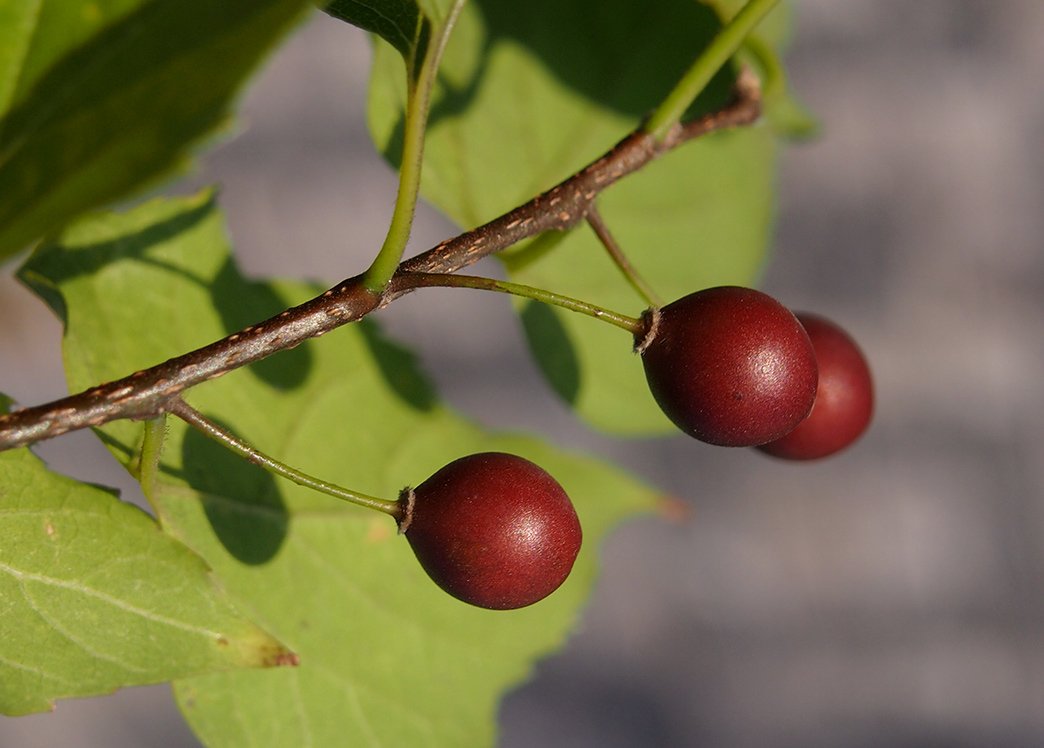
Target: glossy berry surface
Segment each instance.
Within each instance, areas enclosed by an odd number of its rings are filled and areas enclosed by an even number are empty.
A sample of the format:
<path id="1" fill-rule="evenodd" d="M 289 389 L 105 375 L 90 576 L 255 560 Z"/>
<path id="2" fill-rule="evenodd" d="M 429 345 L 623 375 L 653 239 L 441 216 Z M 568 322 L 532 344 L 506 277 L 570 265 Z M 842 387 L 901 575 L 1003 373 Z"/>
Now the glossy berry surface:
<path id="1" fill-rule="evenodd" d="M 855 341 L 843 330 L 831 321 L 816 315 L 800 312 L 797 317 L 807 331 L 817 357 L 819 372 L 819 382 L 816 400 L 810 415 L 791 432 L 777 440 L 761 446 L 761 450 L 774 456 L 795 460 L 807 460 L 821 458 L 842 450 L 860 437 L 869 425 L 873 410 L 873 390 L 872 377 L 866 360 Z"/>
<path id="2" fill-rule="evenodd" d="M 414 489 L 406 489 L 400 498 L 407 510 L 399 525 L 424 570 L 444 591 L 465 602 L 488 609 L 513 609 L 531 605 L 555 591 L 568 577 L 581 545 L 582 531 L 571 500 L 554 478 L 534 463 L 512 454 L 491 452 L 470 455 L 451 462 Z"/>
<path id="3" fill-rule="evenodd" d="M 794 315 L 774 298 L 756 290 L 731 285 L 697 291 L 647 315 L 647 332 L 637 343 L 651 392 L 662 410 L 681 430 L 702 441 L 723 446 L 754 446 L 778 439 L 790 431 L 809 414 L 815 397 L 818 377 L 815 357 L 809 337 Z"/>

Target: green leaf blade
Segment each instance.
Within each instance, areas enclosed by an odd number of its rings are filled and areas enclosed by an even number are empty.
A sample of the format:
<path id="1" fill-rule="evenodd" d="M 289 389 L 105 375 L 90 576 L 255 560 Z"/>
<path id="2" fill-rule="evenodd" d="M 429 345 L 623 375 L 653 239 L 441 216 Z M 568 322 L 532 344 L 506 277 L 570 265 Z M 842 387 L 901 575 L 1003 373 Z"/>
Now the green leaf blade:
<path id="1" fill-rule="evenodd" d="M 504 690 L 526 678 L 536 660 L 561 646 L 594 582 L 598 545 L 615 523 L 654 506 L 655 493 L 616 470 L 587 459 L 567 455 L 530 438 L 489 434 L 442 407 L 409 356 L 367 319 L 273 358 L 267 372 L 251 367 L 194 388 L 186 397 L 194 406 L 267 453 L 310 473 L 377 496 L 394 497 L 405 484 L 417 485 L 445 463 L 468 452 L 501 449 L 533 459 L 555 475 L 571 495 L 584 528 L 584 546 L 570 579 L 552 596 L 529 608 L 511 612 L 478 610 L 446 595 L 427 578 L 391 519 L 275 479 L 175 421 L 169 430 L 155 502 L 164 528 L 207 560 L 231 596 L 302 657 L 298 668 L 232 677 L 195 676 L 176 683 L 177 698 L 193 729 L 205 742 L 222 745 L 473 745 L 493 742 L 497 702 Z M 222 253 L 226 245 L 216 208 L 204 197 L 149 203 L 128 214 L 104 217 L 69 229 L 69 240 L 39 251 L 24 271 L 59 293 L 67 310 L 67 365 L 72 387 L 79 388 L 141 366 L 142 350 L 160 358 L 170 354 L 143 338 L 181 338 L 184 329 L 211 340 L 229 331 L 214 300 L 259 311 L 276 300 L 299 302 L 317 290 L 297 284 L 245 282 Z M 110 424 L 101 429 L 117 458 L 126 461 L 142 427 L 135 424 Z M 100 311 L 106 297 L 132 298 L 140 323 L 111 324 Z M 141 230 L 149 217 L 182 227 L 176 236 Z M 75 257 L 101 247 L 120 248 L 91 262 L 76 262 Z M 195 222 L 177 221 L 176 216 L 203 210 Z M 86 268 L 60 277 L 58 267 Z M 203 295 L 219 285 L 208 306 Z"/>
<path id="2" fill-rule="evenodd" d="M 55 699 L 101 694 L 125 686 L 160 682 L 191 674 L 243 667 L 266 667 L 292 660 L 291 653 L 271 636 L 240 616 L 214 584 L 205 563 L 181 544 L 160 532 L 153 520 L 136 508 L 118 501 L 110 492 L 55 474 L 26 449 L 0 454 L 0 603 L 0 712 L 13 715 L 50 710 Z"/>
<path id="3" fill-rule="evenodd" d="M 43 0 L 35 17 L 28 3 L 16 4 L 22 24 L 9 54 L 0 59 L 0 97 L 7 91 L 7 105 L 0 110 L 0 259 L 17 251 L 40 236 L 56 230 L 78 214 L 123 197 L 184 166 L 192 147 L 227 123 L 230 102 L 268 49 L 311 7 L 306 0 L 236 0 L 220 3 L 196 0 L 174 3 L 157 0 L 125 0 L 87 5 Z"/>
<path id="4" fill-rule="evenodd" d="M 424 574 L 388 519 L 359 517 L 354 513 L 298 515 L 286 544 L 270 573 L 286 579 L 308 579 L 307 585 L 279 586 L 265 598 L 261 613 L 300 652 L 302 665 L 293 673 L 262 677 L 207 676 L 177 683 L 176 693 L 190 723 L 202 739 L 212 744 L 248 744 L 249 729 L 224 719 L 229 709 L 259 721 L 278 708 L 288 692 L 298 693 L 308 718 L 277 729 L 287 730 L 285 740 L 272 740 L 269 745 L 300 745 L 310 736 L 316 744 L 344 743 L 403 745 L 477 745 L 493 743 L 495 706 L 502 692 L 528 677 L 533 659 L 554 651 L 573 624 L 595 573 L 594 548 L 609 524 L 630 511 L 626 504 L 638 497 L 623 475 L 591 481 L 591 471 L 601 476 L 602 468 L 550 454 L 529 442 L 494 440 L 474 433 L 471 439 L 431 453 L 436 463 L 478 449 L 506 449 L 538 461 L 556 475 L 570 491 L 585 527 L 585 547 L 568 582 L 552 596 L 533 607 L 505 613 L 475 609 L 446 596 Z M 235 563 L 213 537 L 200 550 L 219 565 L 231 589 L 248 590 L 260 585 L 259 572 Z M 204 512 L 181 512 L 172 520 L 183 533 L 198 538 L 210 535 Z M 600 520 L 593 485 L 604 485 L 617 501 L 613 518 Z M 330 719 L 329 714 L 346 714 L 347 719 Z"/>
<path id="5" fill-rule="evenodd" d="M 24 79 L 22 73 L 26 55 L 39 15 L 42 0 L 12 0 L 0 4 L 0 112 L 7 112 L 20 79 Z M 3 130 L 0 126 L 0 143 L 2 143 Z"/>
<path id="6" fill-rule="evenodd" d="M 418 30 L 418 21 L 420 13 L 417 3 L 410 0 L 332 0 L 324 9 L 326 13 L 341 20 L 378 35 L 394 47 L 407 60 L 411 58 Z"/>

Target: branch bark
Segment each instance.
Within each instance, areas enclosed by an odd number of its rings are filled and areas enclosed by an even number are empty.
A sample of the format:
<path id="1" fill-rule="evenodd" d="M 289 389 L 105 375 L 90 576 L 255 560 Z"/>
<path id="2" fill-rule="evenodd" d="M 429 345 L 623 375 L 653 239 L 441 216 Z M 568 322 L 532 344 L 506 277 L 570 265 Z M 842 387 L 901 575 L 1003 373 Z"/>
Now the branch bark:
<path id="1" fill-rule="evenodd" d="M 720 110 L 675 126 L 661 142 L 639 127 L 594 162 L 556 186 L 492 221 L 452 238 L 400 264 L 396 277 L 381 293 L 367 291 L 360 275 L 348 278 L 317 297 L 206 346 L 128 376 L 49 403 L 0 415 L 0 451 L 27 445 L 72 431 L 122 419 L 146 420 L 171 410 L 184 390 L 321 335 L 364 316 L 414 289 L 408 279 L 410 273 L 453 273 L 522 240 L 550 230 L 567 231 L 585 219 L 597 196 L 612 184 L 687 141 L 712 132 L 754 123 L 760 114 L 760 92 L 756 78 L 747 70 L 738 77 L 733 99 Z"/>

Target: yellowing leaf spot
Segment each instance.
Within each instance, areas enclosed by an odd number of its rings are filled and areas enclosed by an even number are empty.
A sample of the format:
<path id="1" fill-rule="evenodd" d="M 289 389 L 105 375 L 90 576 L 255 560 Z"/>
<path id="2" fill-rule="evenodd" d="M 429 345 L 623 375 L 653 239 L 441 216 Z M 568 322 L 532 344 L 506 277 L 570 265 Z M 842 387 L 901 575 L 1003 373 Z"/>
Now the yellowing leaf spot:
<path id="1" fill-rule="evenodd" d="M 97 3 L 92 2 L 88 3 L 85 3 L 82 9 L 83 20 L 87 23 L 93 25 L 99 22 L 102 16 L 100 7 Z"/>
<path id="2" fill-rule="evenodd" d="M 376 543 L 385 541 L 393 535 L 392 527 L 385 518 L 376 518 L 370 522 L 366 537 L 367 542 Z"/>

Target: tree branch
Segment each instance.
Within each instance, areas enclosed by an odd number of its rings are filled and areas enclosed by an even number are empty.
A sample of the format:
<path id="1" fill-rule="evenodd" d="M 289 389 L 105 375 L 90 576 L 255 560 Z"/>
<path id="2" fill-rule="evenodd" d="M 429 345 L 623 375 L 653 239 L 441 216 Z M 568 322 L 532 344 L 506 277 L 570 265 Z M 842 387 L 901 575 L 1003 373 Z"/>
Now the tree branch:
<path id="1" fill-rule="evenodd" d="M 366 290 L 361 275 L 351 277 L 311 300 L 208 345 L 120 379 L 52 402 L 0 415 L 0 451 L 23 446 L 86 427 L 94 427 L 119 419 L 150 420 L 170 410 L 184 390 L 360 319 L 413 289 L 408 273 L 454 273 L 484 257 L 548 230 L 566 231 L 584 220 L 596 197 L 610 185 L 685 142 L 712 132 L 753 123 L 760 114 L 760 92 L 757 80 L 750 71 L 743 71 L 737 80 L 733 99 L 723 109 L 673 127 L 660 143 L 639 128 L 597 160 L 549 190 L 492 221 L 443 242 L 428 251 L 402 262 L 397 273 L 404 277 L 379 294 Z"/>

